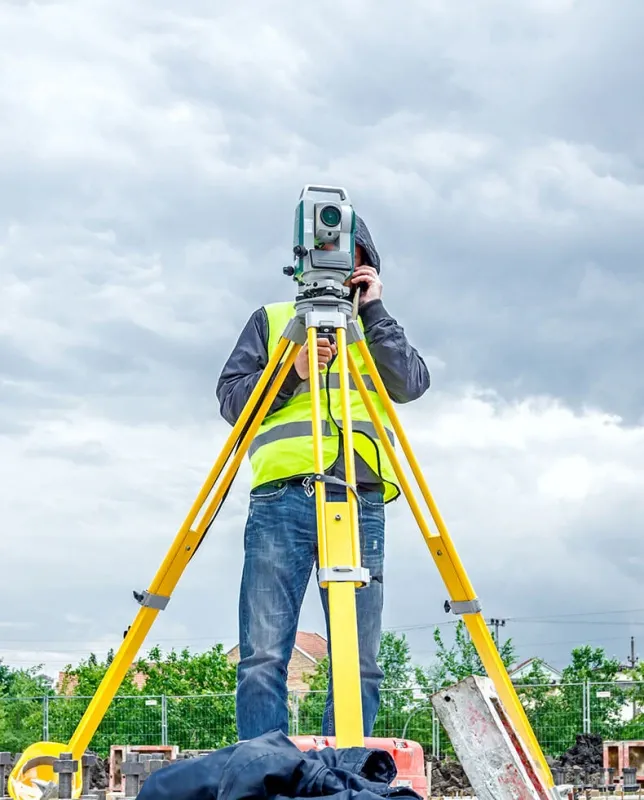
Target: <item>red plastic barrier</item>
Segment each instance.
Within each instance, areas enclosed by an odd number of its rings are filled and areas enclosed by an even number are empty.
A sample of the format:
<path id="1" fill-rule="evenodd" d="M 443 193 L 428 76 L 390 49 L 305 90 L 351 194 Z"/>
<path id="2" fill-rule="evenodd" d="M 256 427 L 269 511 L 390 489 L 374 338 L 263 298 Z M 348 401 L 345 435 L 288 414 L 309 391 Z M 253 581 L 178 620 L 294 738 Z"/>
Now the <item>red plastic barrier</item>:
<path id="1" fill-rule="evenodd" d="M 369 749 L 380 749 L 389 752 L 396 763 L 397 775 L 391 786 L 402 785 L 409 786 L 423 797 L 427 797 L 427 780 L 424 754 L 420 744 L 411 740 L 391 738 L 364 737 L 364 746 Z M 290 737 L 300 750 L 305 751 L 313 749 L 320 750 L 329 747 L 335 747 L 335 737 L 315 736 L 294 736 Z"/>

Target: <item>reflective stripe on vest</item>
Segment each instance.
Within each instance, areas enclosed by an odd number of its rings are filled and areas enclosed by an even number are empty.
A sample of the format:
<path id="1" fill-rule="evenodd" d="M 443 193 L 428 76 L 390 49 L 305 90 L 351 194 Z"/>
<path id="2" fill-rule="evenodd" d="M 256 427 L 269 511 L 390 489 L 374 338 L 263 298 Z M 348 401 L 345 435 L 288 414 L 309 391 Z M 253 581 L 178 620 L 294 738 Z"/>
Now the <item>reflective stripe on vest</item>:
<path id="1" fill-rule="evenodd" d="M 306 380 L 301 382 L 287 402 L 264 419 L 249 448 L 253 488 L 262 484 L 311 474 L 314 470 L 310 385 L 310 381 Z M 395 499 L 400 493 L 394 471 L 352 377 L 348 375 L 354 449 L 385 484 L 385 502 Z M 322 444 L 324 469 L 328 470 L 337 459 L 342 435 L 338 427 L 342 421 L 337 357 L 330 368 L 320 372 L 320 385 L 322 420 Z M 269 328 L 268 353 L 270 357 L 294 312 L 293 302 L 265 305 Z M 353 344 L 349 348 L 391 444 L 394 445 L 394 437 L 388 417 L 357 347 Z"/>
<path id="2" fill-rule="evenodd" d="M 339 372 L 330 372 L 328 376 L 328 382 L 325 374 L 321 379 L 321 388 L 326 388 L 327 384 L 330 389 L 340 390 L 340 377 Z M 363 382 L 368 390 L 376 395 L 376 388 L 370 375 L 366 373 L 362 375 Z M 293 396 L 306 392 L 310 392 L 310 380 L 306 378 L 296 389 Z M 357 390 L 352 374 L 347 374 L 350 390 Z"/>
<path id="3" fill-rule="evenodd" d="M 248 451 L 251 456 L 262 446 L 282 439 L 300 437 L 312 437 L 312 421 L 306 422 L 287 422 L 276 427 L 270 428 L 263 432 L 259 432 L 252 441 Z M 352 420 L 352 431 L 358 431 L 365 434 L 374 439 L 378 437 L 377 430 L 371 421 L 364 422 Z M 337 429 L 325 420 L 322 420 L 322 435 L 326 437 L 334 436 Z M 395 444 L 393 433 L 387 429 L 387 434 L 391 445 Z"/>

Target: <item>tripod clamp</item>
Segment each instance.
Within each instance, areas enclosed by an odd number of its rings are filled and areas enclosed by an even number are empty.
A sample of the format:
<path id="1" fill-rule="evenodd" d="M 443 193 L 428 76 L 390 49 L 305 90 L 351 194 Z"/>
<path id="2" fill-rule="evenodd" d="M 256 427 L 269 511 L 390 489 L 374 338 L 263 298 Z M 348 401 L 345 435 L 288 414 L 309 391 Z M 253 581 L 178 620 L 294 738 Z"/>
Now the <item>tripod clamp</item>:
<path id="1" fill-rule="evenodd" d="M 363 587 L 369 585 L 371 578 L 368 568 L 362 567 L 339 566 L 320 568 L 318 571 L 318 580 L 320 584 L 328 582 L 344 582 L 359 583 Z"/>
<path id="2" fill-rule="evenodd" d="M 343 486 L 353 492 L 357 500 L 359 500 L 357 489 L 352 485 L 334 476 L 319 473 L 315 473 L 305 477 L 302 483 L 304 487 L 306 495 L 309 497 L 313 496 L 315 490 L 314 483 L 319 482 Z"/>
<path id="3" fill-rule="evenodd" d="M 456 615 L 475 614 L 479 613 L 482 609 L 482 606 L 478 597 L 471 600 L 461 601 L 452 601 L 446 600 L 443 607 L 446 613 L 451 612 Z"/>

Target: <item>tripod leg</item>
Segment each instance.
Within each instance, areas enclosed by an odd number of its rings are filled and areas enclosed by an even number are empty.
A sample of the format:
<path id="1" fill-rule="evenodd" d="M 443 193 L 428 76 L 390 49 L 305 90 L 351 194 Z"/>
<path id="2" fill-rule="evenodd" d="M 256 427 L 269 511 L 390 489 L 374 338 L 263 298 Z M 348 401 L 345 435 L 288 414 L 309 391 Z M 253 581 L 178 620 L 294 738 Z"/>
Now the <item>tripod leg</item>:
<path id="1" fill-rule="evenodd" d="M 550 787 L 554 785 L 551 773 L 542 751 L 490 633 L 480 612 L 480 604 L 429 489 L 389 396 L 365 341 L 361 338 L 357 344 L 379 396 L 383 404 L 438 530 L 438 535 L 431 532 L 416 500 L 354 360 L 349 352 L 349 369 L 394 469 L 409 505 L 451 597 L 453 612 L 463 614 L 464 621 L 483 664 L 499 695 L 507 712 L 530 752 L 545 784 Z"/>
<path id="2" fill-rule="evenodd" d="M 302 345 L 293 344 L 277 375 L 256 412 L 255 407 L 268 385 L 289 343 L 286 338 L 282 338 L 256 386 L 179 531 L 152 581 L 148 590 L 137 597 L 142 606 L 94 695 L 72 737 L 69 746 L 74 758 L 80 758 L 88 747 L 97 728 L 155 620 L 160 610 L 164 609 L 183 572 L 204 535 L 210 522 L 226 494 L 256 432 L 280 389 Z M 222 482 L 197 526 L 192 526 L 244 429 L 249 425 Z"/>
<path id="3" fill-rule="evenodd" d="M 318 480 L 315 485 L 320 571 L 320 586 L 328 588 L 331 655 L 336 743 L 338 747 L 364 746 L 364 739 L 356 603 L 355 593 L 360 568 L 360 552 L 357 499 L 350 490 L 346 502 L 327 502 L 324 482 Z M 355 471 L 350 412 L 346 338 L 346 330 L 339 327 L 336 331 L 338 355 L 345 462 L 345 479 L 349 485 L 355 485 Z M 309 347 L 309 364 L 311 391 L 315 470 L 318 475 L 323 475 L 324 469 L 321 426 L 322 422 L 317 353 L 317 332 L 315 326 L 310 326 L 307 332 Z"/>

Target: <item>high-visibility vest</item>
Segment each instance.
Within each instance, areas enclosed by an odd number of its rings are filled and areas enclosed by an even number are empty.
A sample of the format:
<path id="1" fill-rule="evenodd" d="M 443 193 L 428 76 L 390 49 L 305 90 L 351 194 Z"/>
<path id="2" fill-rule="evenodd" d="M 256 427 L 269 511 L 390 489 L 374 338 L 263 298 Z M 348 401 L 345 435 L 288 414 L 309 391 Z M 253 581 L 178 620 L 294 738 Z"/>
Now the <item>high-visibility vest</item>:
<path id="1" fill-rule="evenodd" d="M 315 472 L 313 446 L 310 382 L 302 381 L 291 398 L 281 407 L 265 417 L 249 448 L 252 488 L 265 484 L 310 475 Z M 383 481 L 385 503 L 394 500 L 400 493 L 395 473 L 352 377 L 348 375 L 354 449 Z M 320 383 L 324 469 L 328 470 L 337 459 L 342 439 L 340 427 L 342 423 L 338 362 L 337 355 L 332 364 L 320 373 Z M 272 303 L 265 306 L 268 323 L 268 354 L 270 358 L 295 311 L 293 302 Z M 350 350 L 390 441 L 394 445 L 394 435 L 390 421 L 371 379 L 357 346 L 350 343 Z"/>

